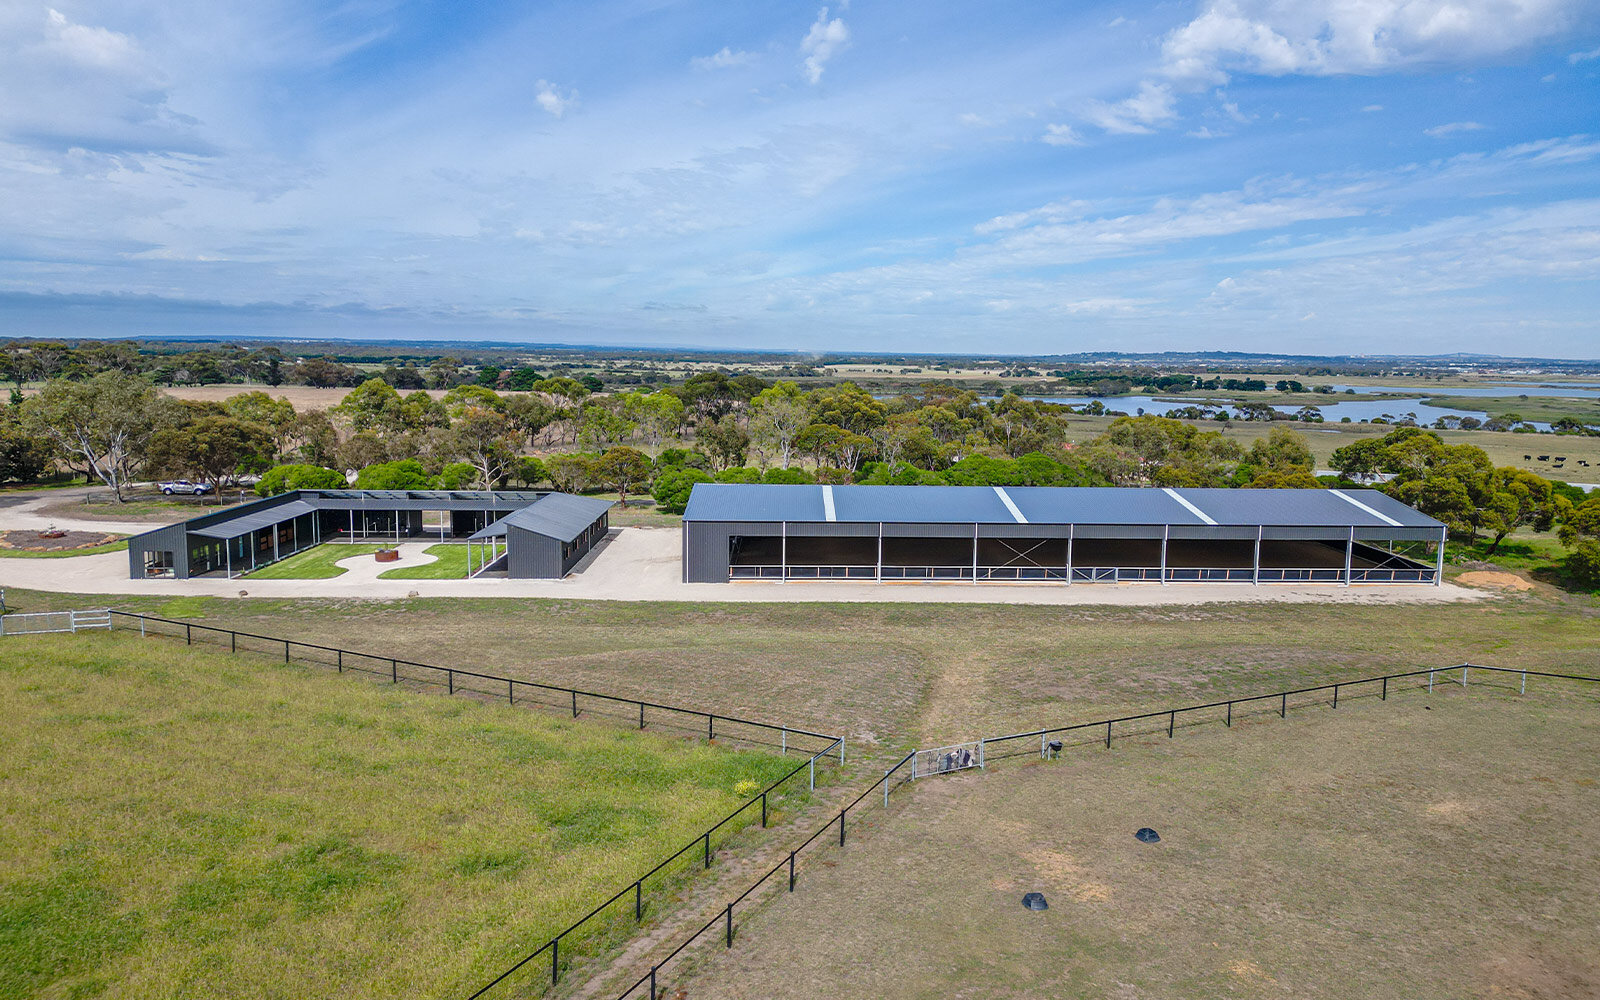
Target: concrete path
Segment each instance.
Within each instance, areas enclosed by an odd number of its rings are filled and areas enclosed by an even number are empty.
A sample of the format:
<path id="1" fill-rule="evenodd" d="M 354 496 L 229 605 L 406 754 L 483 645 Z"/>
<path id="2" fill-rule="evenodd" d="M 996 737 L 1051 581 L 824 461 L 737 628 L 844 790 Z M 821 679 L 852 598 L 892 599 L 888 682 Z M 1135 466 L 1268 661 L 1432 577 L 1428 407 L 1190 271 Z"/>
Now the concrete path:
<path id="1" fill-rule="evenodd" d="M 352 567 L 351 572 L 328 580 L 255 580 L 251 579 L 129 580 L 127 553 L 51 559 L 0 559 L 0 586 L 86 594 L 194 595 L 393 600 L 415 594 L 427 596 L 546 598 L 629 601 L 754 602 L 870 602 L 1157 606 L 1229 602 L 1280 602 L 1377 604 L 1481 600 L 1493 595 L 1447 583 L 1444 587 L 1391 585 L 1332 586 L 1213 584 L 1038 585 L 1034 584 L 747 582 L 724 584 L 682 584 L 678 528 L 614 528 L 569 578 L 557 581 L 488 578 L 449 580 L 382 580 L 377 574 L 398 564 L 378 564 L 368 555 L 339 561 Z M 422 565 L 425 542 L 404 543 L 402 565 Z"/>
<path id="2" fill-rule="evenodd" d="M 438 561 L 438 556 L 425 552 L 436 542 L 410 542 L 397 545 L 400 559 L 380 564 L 370 552 L 335 561 L 335 565 L 345 569 L 346 573 L 334 579 L 346 585 L 404 582 L 413 583 L 426 581 L 379 581 L 379 574 L 396 569 L 424 565 Z"/>

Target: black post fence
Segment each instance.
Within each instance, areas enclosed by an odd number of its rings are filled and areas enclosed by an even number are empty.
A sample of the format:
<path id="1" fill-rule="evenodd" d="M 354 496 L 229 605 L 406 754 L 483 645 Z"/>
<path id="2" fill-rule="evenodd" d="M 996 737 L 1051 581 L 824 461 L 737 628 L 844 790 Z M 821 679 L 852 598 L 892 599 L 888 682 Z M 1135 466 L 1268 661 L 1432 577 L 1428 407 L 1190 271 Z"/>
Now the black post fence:
<path id="1" fill-rule="evenodd" d="M 655 1000 L 661 995 L 658 980 L 664 968 L 704 935 L 721 927 L 723 948 L 731 948 L 735 938 L 735 909 L 781 873 L 787 873 L 787 892 L 793 892 L 797 883 L 796 859 L 814 844 L 831 841 L 831 837 L 824 840 L 824 836 L 838 826 L 838 846 L 845 847 L 847 817 L 870 795 L 882 788 L 886 791 L 911 780 L 904 776 L 891 783 L 891 779 L 905 771 L 917 752 L 913 750 L 864 788 L 859 794 L 796 847 L 781 856 L 779 861 L 753 882 L 749 887 L 717 909 L 705 923 L 682 940 L 665 956 L 651 962 L 648 971 L 618 995 L 617 1000 L 631 1000 L 635 998 Z M 883 805 L 889 804 L 886 794 Z"/>
<path id="2" fill-rule="evenodd" d="M 641 730 L 652 726 L 766 747 L 778 747 L 786 755 L 791 749 L 810 757 L 836 750 L 840 764 L 844 759 L 844 744 L 837 737 L 793 727 L 489 673 L 442 666 L 320 644 L 123 611 L 109 611 L 114 627 L 117 620 L 137 621 L 142 635 L 163 636 L 162 628 L 180 630 L 187 644 L 210 639 L 227 644 L 231 652 L 281 652 L 282 659 L 335 667 L 337 671 L 380 676 L 391 684 L 408 683 L 441 687 L 449 693 L 475 694 L 490 699 L 554 709 L 575 718 L 581 714 L 622 721 Z"/>
<path id="3" fill-rule="evenodd" d="M 1007 752 L 991 749 L 997 744 L 1023 740 L 1040 740 L 1041 748 L 1048 737 L 1081 732 L 1098 734 L 1092 740 L 1111 748 L 1114 727 L 1165 721 L 1168 738 L 1173 737 L 1179 715 L 1221 710 L 1225 727 L 1231 727 L 1237 707 L 1278 700 L 1280 718 L 1287 718 L 1289 697 L 1310 696 L 1304 704 L 1328 704 L 1322 696 L 1331 695 L 1331 707 L 1337 708 L 1342 690 L 1348 702 L 1350 689 L 1366 686 L 1368 698 L 1375 693 L 1381 701 L 1387 701 L 1391 681 L 1428 677 L 1427 690 L 1432 692 L 1436 675 L 1459 672 L 1459 683 L 1466 688 L 1469 670 L 1516 676 L 1521 679 L 1517 693 L 1525 695 L 1528 677 L 1600 684 L 1600 677 L 1538 671 L 1467 663 L 1453 666 L 1421 669 L 1242 697 L 1088 722 L 985 738 L 979 741 L 985 748 L 985 758 L 991 760 L 1033 754 L 1032 749 Z"/>

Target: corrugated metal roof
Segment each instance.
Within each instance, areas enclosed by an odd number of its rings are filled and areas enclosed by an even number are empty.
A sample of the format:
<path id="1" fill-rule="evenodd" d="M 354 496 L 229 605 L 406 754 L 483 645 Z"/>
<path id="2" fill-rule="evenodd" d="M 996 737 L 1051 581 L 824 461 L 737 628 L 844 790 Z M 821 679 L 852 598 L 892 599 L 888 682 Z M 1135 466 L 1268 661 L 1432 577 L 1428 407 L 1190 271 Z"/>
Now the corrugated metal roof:
<path id="1" fill-rule="evenodd" d="M 277 524 L 316 510 L 316 506 L 303 500 L 295 500 L 265 509 L 214 523 L 204 527 L 187 529 L 190 534 L 219 539 L 228 539 Z"/>
<path id="2" fill-rule="evenodd" d="M 1229 526 L 1442 527 L 1439 522 L 1375 490 L 1178 489 L 1095 487 L 1007 487 L 1003 490 L 1029 524 L 1166 525 L 1225 525 Z M 1015 524 L 1017 519 L 992 487 L 887 486 L 833 486 L 834 519 L 842 522 Z M 822 487 L 739 484 L 696 484 L 683 519 L 687 521 L 752 522 L 822 522 L 827 520 Z"/>
<path id="3" fill-rule="evenodd" d="M 504 536 L 508 527 L 514 527 L 565 542 L 573 541 L 586 530 L 613 505 L 611 501 L 562 493 L 550 493 L 526 507 L 513 512 L 471 535 L 472 540 Z"/>

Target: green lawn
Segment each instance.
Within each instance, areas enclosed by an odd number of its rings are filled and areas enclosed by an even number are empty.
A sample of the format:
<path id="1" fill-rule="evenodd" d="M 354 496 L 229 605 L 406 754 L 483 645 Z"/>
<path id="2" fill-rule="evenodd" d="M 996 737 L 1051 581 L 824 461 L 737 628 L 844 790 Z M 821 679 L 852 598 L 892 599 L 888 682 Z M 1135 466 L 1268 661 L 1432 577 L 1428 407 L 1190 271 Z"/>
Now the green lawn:
<path id="1" fill-rule="evenodd" d="M 65 558 L 99 554 L 126 550 L 128 544 L 126 538 L 105 544 L 74 549 L 51 551 L 36 551 L 32 550 L 0 548 L 0 558 Z"/>
<path id="2" fill-rule="evenodd" d="M 379 574 L 380 579 L 461 579 L 467 576 L 467 565 L 468 546 L 461 544 L 436 544 L 423 551 L 438 557 L 437 561 L 422 565 L 397 568 Z"/>
<path id="3" fill-rule="evenodd" d="M 643 872 L 796 762 L 772 754 L 744 753 L 481 701 L 425 695 L 258 657 L 118 633 L 6 638 L 0 649 L 0 997 L 463 997 Z M 631 908 L 587 943 L 634 932 Z M 646 903 L 660 917 L 673 894 L 672 884 L 647 888 Z M 565 941 L 563 956 L 585 953 L 582 937 Z"/>
<path id="4" fill-rule="evenodd" d="M 336 562 L 359 555 L 369 555 L 380 549 L 379 545 L 346 544 L 339 543 L 318 545 L 256 570 L 246 575 L 252 579 L 326 579 L 341 576 L 347 571 L 343 568 L 336 566 Z"/>

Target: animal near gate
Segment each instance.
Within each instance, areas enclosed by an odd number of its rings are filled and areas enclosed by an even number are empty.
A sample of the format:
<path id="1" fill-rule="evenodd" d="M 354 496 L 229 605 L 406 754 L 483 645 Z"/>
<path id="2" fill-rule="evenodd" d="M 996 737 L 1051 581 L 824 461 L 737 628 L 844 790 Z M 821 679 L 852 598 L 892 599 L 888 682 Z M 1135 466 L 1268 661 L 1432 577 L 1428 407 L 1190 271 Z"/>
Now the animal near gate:
<path id="1" fill-rule="evenodd" d="M 911 779 L 949 773 L 967 769 L 984 767 L 984 742 L 980 740 L 933 749 L 916 751 L 911 761 Z"/>

